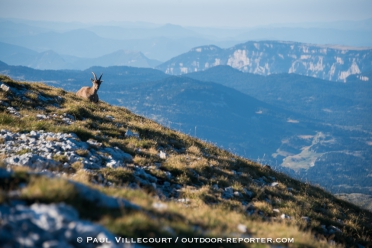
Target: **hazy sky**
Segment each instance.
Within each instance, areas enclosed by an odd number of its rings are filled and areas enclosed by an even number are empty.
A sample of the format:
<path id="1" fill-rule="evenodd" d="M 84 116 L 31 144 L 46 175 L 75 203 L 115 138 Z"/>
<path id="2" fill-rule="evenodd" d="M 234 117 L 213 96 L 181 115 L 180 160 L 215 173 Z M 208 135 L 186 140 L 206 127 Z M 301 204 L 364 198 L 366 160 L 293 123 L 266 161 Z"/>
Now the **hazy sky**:
<path id="1" fill-rule="evenodd" d="M 372 0 L 99 0 L 0 0 L 0 18 L 18 18 L 34 20 L 38 20 L 91 22 L 124 21 L 141 21 L 161 24 L 170 23 L 186 26 L 213 26 L 248 27 L 279 23 L 316 22 L 346 20 L 360 20 L 372 17 Z"/>

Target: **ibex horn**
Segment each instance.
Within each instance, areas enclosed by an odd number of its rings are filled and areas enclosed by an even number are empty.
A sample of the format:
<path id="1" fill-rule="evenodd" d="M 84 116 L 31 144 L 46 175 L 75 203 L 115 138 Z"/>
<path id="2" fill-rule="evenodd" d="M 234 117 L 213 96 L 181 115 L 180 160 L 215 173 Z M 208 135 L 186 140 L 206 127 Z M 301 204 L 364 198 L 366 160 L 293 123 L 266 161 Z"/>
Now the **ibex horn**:
<path id="1" fill-rule="evenodd" d="M 93 76 L 94 76 L 94 80 L 97 80 L 96 76 L 94 72 L 92 72 Z"/>
<path id="2" fill-rule="evenodd" d="M 103 73 L 102 73 L 98 80 L 98 81 L 102 81 L 101 80 Z"/>

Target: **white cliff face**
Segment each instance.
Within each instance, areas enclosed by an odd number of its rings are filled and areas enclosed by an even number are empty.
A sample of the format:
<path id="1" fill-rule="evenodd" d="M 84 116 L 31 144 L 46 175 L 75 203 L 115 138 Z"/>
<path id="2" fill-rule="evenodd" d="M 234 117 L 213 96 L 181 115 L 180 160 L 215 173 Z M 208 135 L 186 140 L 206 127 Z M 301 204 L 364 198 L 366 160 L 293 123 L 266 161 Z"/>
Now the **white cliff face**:
<path id="1" fill-rule="evenodd" d="M 347 71 L 341 71 L 338 78 L 343 81 L 346 82 L 346 78 L 351 75 L 358 74 L 362 73 L 361 72 L 357 64 L 354 59 L 351 66 L 349 67 Z"/>
<path id="2" fill-rule="evenodd" d="M 188 53 L 178 56 L 158 67 L 167 73 L 176 75 L 205 70 L 214 66 L 221 65 L 228 65 L 241 71 L 263 75 L 268 75 L 274 73 L 293 73 L 327 80 L 345 82 L 348 76 L 360 74 L 363 71 L 372 70 L 372 49 L 350 48 L 339 47 L 310 45 L 301 43 L 289 42 L 263 41 L 261 42 L 249 42 L 241 44 L 229 49 L 223 49 L 213 46 L 199 47 L 194 49 Z M 361 80 L 368 81 L 368 77 L 357 77 Z M 173 66 L 178 64 L 181 66 Z"/>
<path id="3" fill-rule="evenodd" d="M 240 69 L 250 65 L 250 60 L 247 56 L 247 51 L 245 50 L 236 50 L 233 54 L 233 55 L 229 57 L 227 64 L 228 65 L 234 68 L 238 68 Z"/>

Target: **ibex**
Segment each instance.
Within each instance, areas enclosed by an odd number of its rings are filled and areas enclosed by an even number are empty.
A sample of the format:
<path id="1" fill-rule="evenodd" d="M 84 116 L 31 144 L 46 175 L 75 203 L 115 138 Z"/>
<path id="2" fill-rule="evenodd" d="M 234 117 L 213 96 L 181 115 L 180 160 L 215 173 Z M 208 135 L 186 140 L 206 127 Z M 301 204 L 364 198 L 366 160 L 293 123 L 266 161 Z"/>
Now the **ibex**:
<path id="1" fill-rule="evenodd" d="M 94 79 L 91 78 L 93 85 L 92 87 L 83 87 L 78 91 L 77 91 L 76 95 L 85 99 L 87 99 L 91 101 L 92 102 L 96 103 L 100 100 L 99 99 L 97 92 L 102 82 L 101 80 L 103 73 L 101 75 L 98 80 L 94 72 L 92 72 Z"/>

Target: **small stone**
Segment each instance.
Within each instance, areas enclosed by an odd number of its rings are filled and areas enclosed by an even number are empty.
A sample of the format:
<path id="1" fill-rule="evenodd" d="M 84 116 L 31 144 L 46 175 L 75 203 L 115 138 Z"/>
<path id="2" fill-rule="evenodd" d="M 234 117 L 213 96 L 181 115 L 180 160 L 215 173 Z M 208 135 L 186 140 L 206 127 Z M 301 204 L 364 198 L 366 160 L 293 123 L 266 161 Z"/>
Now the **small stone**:
<path id="1" fill-rule="evenodd" d="M 160 150 L 159 157 L 162 159 L 166 159 L 167 158 L 167 154 L 165 152 L 161 151 Z"/>
<path id="2" fill-rule="evenodd" d="M 274 182 L 270 184 L 271 187 L 275 187 L 280 183 L 276 182 Z"/>
<path id="3" fill-rule="evenodd" d="M 37 134 L 33 129 L 30 133 L 30 137 L 36 137 L 37 135 Z"/>
<path id="4" fill-rule="evenodd" d="M 172 174 L 168 171 L 163 172 L 165 173 L 165 174 L 168 178 L 172 178 Z"/>
<path id="5" fill-rule="evenodd" d="M 75 121 L 75 117 L 69 114 L 65 113 L 62 115 L 66 118 L 70 119 L 71 121 Z"/>
<path id="6" fill-rule="evenodd" d="M 119 161 L 111 160 L 107 163 L 106 162 L 106 166 L 112 168 L 116 168 L 120 166 L 121 165 L 117 162 Z"/>
<path id="7" fill-rule="evenodd" d="M 34 138 L 29 138 L 28 140 L 28 144 L 31 145 L 35 145 L 36 143 L 36 139 Z"/>
<path id="8" fill-rule="evenodd" d="M 273 212 L 278 213 L 280 213 L 280 210 L 278 209 L 273 209 Z"/>
<path id="9" fill-rule="evenodd" d="M 169 207 L 165 204 L 160 202 L 154 202 L 152 205 L 153 207 L 159 210 L 164 210 L 168 208 Z"/>
<path id="10" fill-rule="evenodd" d="M 108 115 L 104 116 L 111 121 L 113 121 L 115 118 L 112 116 Z"/>
<path id="11" fill-rule="evenodd" d="M 39 119 L 47 119 L 48 117 L 46 115 L 38 114 L 35 116 Z"/>
<path id="12" fill-rule="evenodd" d="M 92 146 L 97 147 L 97 148 L 102 146 L 102 143 L 99 143 L 98 141 L 91 139 L 90 138 L 87 142 L 88 144 Z"/>
<path id="13" fill-rule="evenodd" d="M 62 121 L 65 122 L 65 123 L 70 125 L 71 124 L 71 120 L 68 118 L 62 118 Z"/>
<path id="14" fill-rule="evenodd" d="M 240 192 L 236 191 L 234 192 L 234 196 L 238 197 L 242 197 L 242 194 Z"/>
<path id="15" fill-rule="evenodd" d="M 0 88 L 4 91 L 6 92 L 10 91 L 10 87 L 4 84 L 1 84 Z"/>
<path id="16" fill-rule="evenodd" d="M 246 225 L 240 224 L 239 223 L 238 227 L 237 227 L 240 232 L 245 233 L 247 232 L 247 228 Z"/>
<path id="17" fill-rule="evenodd" d="M 282 218 L 280 219 L 291 219 L 291 217 L 283 213 L 280 217 Z"/>

